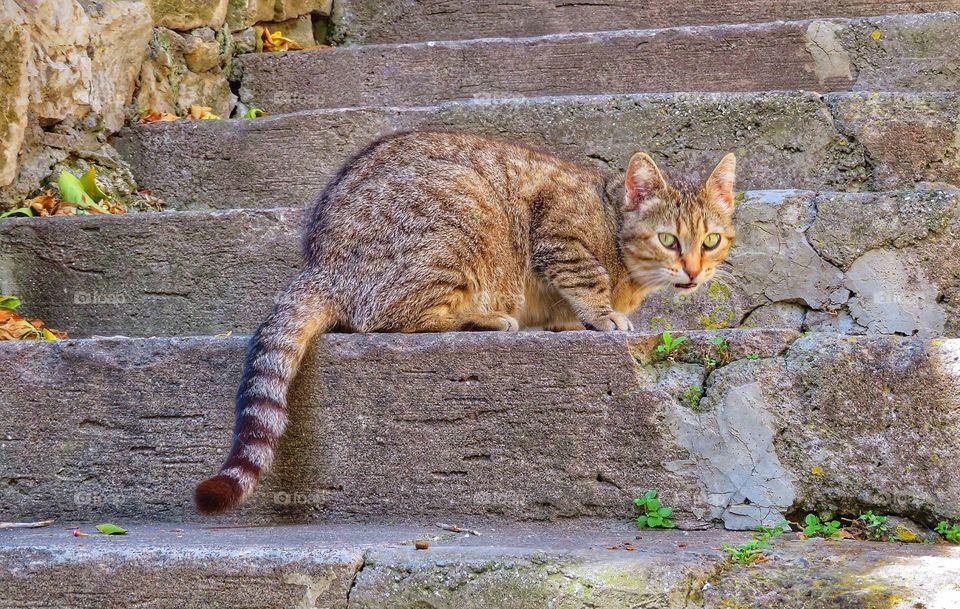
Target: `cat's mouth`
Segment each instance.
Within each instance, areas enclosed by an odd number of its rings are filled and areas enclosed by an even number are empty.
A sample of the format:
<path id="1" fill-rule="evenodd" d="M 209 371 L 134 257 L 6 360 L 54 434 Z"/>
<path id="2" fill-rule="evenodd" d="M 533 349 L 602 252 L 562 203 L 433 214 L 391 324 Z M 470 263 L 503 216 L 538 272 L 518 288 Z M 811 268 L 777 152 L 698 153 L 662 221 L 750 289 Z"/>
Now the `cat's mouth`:
<path id="1" fill-rule="evenodd" d="M 684 290 L 693 289 L 697 287 L 697 283 L 693 282 L 688 283 L 680 284 L 675 284 L 675 288 Z"/>

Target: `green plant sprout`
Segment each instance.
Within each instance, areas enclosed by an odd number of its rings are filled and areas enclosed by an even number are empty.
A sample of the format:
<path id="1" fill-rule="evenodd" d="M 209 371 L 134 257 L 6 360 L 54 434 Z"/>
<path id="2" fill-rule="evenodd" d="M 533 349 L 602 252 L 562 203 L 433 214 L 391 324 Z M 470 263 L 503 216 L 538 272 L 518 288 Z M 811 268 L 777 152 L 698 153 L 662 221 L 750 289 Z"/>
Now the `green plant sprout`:
<path id="1" fill-rule="evenodd" d="M 889 528 L 887 524 L 887 517 L 875 514 L 871 511 L 868 511 L 859 517 L 859 520 L 866 530 L 866 538 L 873 541 L 885 541 L 889 535 Z"/>
<path id="2" fill-rule="evenodd" d="M 953 543 L 960 544 L 960 523 L 955 523 L 951 525 L 948 521 L 940 521 L 934 530 L 948 542 Z"/>
<path id="3" fill-rule="evenodd" d="M 840 529 L 841 523 L 835 520 L 827 522 L 822 522 L 815 514 L 808 514 L 804 521 L 805 525 L 802 530 L 803 534 L 807 537 L 821 537 L 828 538 L 836 536 Z"/>
<path id="4" fill-rule="evenodd" d="M 688 405 L 693 410 L 698 412 L 700 411 L 701 395 L 701 387 L 697 384 L 691 384 L 681 395 L 682 401 Z"/>
<path id="5" fill-rule="evenodd" d="M 657 345 L 655 352 L 666 354 L 668 358 L 671 357 L 672 352 L 678 348 L 678 346 L 687 340 L 687 336 L 681 336 L 674 338 L 671 335 L 669 331 L 664 331 L 661 336 L 661 344 Z"/>
<path id="6" fill-rule="evenodd" d="M 737 546 L 725 543 L 723 545 L 723 551 L 730 555 L 730 560 L 736 564 L 745 565 L 755 564 L 766 560 L 767 551 L 772 549 L 768 542 L 772 538 L 783 534 L 788 523 L 785 522 L 775 526 L 759 526 L 754 530 L 758 531 L 752 536 L 751 540 Z"/>
<path id="7" fill-rule="evenodd" d="M 675 523 L 668 517 L 673 513 L 673 508 L 662 506 L 660 501 L 657 498 L 657 492 L 654 488 L 646 492 L 643 496 L 634 500 L 634 505 L 639 509 L 641 513 L 636 519 L 636 524 L 638 528 L 675 528 Z"/>
<path id="8" fill-rule="evenodd" d="M 746 360 L 752 361 L 756 361 L 760 359 L 760 358 L 759 354 L 755 353 L 751 353 L 746 356 Z"/>

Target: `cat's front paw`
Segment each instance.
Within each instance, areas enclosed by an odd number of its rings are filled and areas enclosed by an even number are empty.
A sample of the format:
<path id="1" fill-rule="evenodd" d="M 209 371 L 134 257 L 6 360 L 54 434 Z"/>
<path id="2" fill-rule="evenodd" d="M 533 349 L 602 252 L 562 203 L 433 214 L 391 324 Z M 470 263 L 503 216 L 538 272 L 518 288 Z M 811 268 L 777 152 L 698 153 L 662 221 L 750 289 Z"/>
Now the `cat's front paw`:
<path id="1" fill-rule="evenodd" d="M 604 332 L 619 331 L 633 331 L 633 324 L 626 316 L 618 312 L 614 311 L 584 323 L 586 329 Z"/>

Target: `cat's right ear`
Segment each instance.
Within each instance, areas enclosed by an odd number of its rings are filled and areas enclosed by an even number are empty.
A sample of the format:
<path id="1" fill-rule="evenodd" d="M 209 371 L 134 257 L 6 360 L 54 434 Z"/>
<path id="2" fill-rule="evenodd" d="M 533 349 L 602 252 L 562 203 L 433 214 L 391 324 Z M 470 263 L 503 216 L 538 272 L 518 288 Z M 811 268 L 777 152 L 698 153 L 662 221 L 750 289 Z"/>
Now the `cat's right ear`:
<path id="1" fill-rule="evenodd" d="M 636 211 L 641 204 L 664 186 L 666 182 L 654 161 L 647 153 L 638 152 L 630 159 L 626 173 L 625 184 L 625 211 Z"/>

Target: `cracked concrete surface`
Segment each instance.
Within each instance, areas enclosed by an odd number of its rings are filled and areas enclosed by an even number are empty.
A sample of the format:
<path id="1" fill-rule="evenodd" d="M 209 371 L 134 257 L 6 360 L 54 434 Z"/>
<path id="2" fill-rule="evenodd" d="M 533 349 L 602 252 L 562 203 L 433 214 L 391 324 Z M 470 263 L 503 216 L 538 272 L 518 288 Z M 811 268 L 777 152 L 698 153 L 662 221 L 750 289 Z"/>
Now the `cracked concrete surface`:
<path id="1" fill-rule="evenodd" d="M 942 546 L 774 540 L 768 563 L 748 568 L 728 564 L 719 545 L 745 542 L 747 535 L 719 532 L 637 531 L 628 523 L 581 522 L 540 525 L 469 523 L 481 533 L 480 537 L 447 534 L 429 525 L 331 525 L 230 529 L 137 525 L 124 537 L 94 536 L 79 539 L 60 529 L 5 531 L 0 536 L 0 581 L 7 604 L 45 609 L 149 606 L 158 609 L 228 606 L 325 609 L 396 609 L 412 607 L 443 609 L 484 609 L 503 606 L 517 609 L 590 607 L 613 609 L 628 606 L 667 609 L 718 609 L 733 606 L 762 606 L 777 609 L 811 609 L 831 606 L 831 599 L 844 598 L 849 609 L 922 606 L 928 609 L 953 609 L 951 602 L 959 592 L 955 575 L 960 566 L 960 549 Z M 412 540 L 428 540 L 429 550 L 415 551 Z M 622 549 L 625 539 L 633 544 L 635 551 Z"/>
<path id="2" fill-rule="evenodd" d="M 769 411 L 761 387 L 755 382 L 737 386 L 725 386 L 720 396 L 708 389 L 708 403 L 705 412 L 696 412 L 678 405 L 672 413 L 671 429 L 675 429 L 679 443 L 689 451 L 690 458 L 664 464 L 668 470 L 678 473 L 693 473 L 707 500 L 708 510 L 701 518 L 721 521 L 729 529 L 749 529 L 760 523 L 768 525 L 779 524 L 795 499 L 792 476 L 780 462 L 774 446 L 775 422 Z"/>

